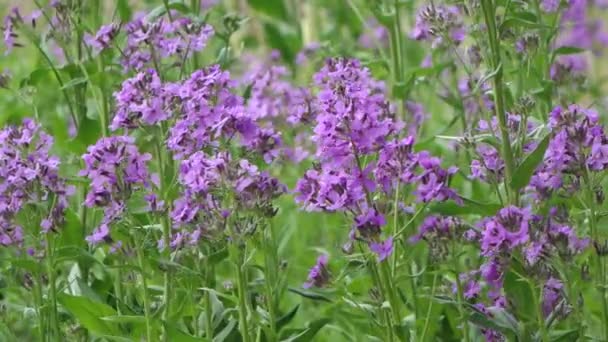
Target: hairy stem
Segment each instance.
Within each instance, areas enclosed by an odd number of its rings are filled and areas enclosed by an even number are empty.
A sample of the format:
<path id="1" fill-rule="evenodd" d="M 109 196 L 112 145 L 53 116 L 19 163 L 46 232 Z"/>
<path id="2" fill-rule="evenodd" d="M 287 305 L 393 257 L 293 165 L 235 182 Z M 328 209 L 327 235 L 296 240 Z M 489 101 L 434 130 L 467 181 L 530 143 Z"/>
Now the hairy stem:
<path id="1" fill-rule="evenodd" d="M 608 302 L 606 298 L 606 279 L 604 261 L 597 249 L 593 254 L 595 258 L 593 263 L 596 269 L 596 273 L 599 278 L 599 281 L 596 285 L 600 293 L 602 304 L 603 339 L 608 339 Z M 591 233 L 592 241 L 599 243 L 599 237 L 597 223 L 597 214 L 596 201 L 594 197 L 593 186 L 590 179 L 589 170 L 587 169 L 582 177 L 585 184 L 585 196 L 589 213 L 589 219 L 588 217 Z"/>
<path id="2" fill-rule="evenodd" d="M 251 338 L 249 333 L 248 318 L 247 293 L 247 278 L 243 268 L 244 267 L 242 257 L 239 255 L 237 258 L 235 266 L 236 266 L 237 276 L 237 286 L 239 305 L 239 326 L 242 337 L 242 342 L 251 342 Z"/>
<path id="3" fill-rule="evenodd" d="M 53 250 L 52 241 L 52 236 L 50 232 L 45 235 L 46 243 L 46 259 L 47 273 L 49 284 L 49 298 L 50 306 L 49 310 L 50 328 L 50 336 L 52 340 L 61 340 L 60 334 L 59 323 L 57 315 L 57 295 L 56 280 L 54 266 Z"/>
<path id="4" fill-rule="evenodd" d="M 493 78 L 494 88 L 495 114 L 498 120 L 501 134 L 501 153 L 505 163 L 505 190 L 510 203 L 517 204 L 517 197 L 509 188 L 513 175 L 515 166 L 507 124 L 507 119 L 504 101 L 503 76 L 503 70 L 501 58 L 500 46 L 495 17 L 495 8 L 492 0 L 481 0 L 481 4 L 483 11 L 488 34 L 491 53 L 491 66 L 495 73 Z"/>
<path id="5" fill-rule="evenodd" d="M 213 309 L 211 299 L 211 295 L 210 291 L 205 291 L 204 303 L 206 312 L 205 315 L 205 336 L 207 340 L 212 341 L 214 333 L 213 320 Z M 208 254 L 205 258 L 205 280 L 209 288 L 212 288 L 212 282 L 211 277 L 215 276 L 214 275 L 214 271 L 212 266 L 209 260 Z"/>
<path id="6" fill-rule="evenodd" d="M 276 275 L 278 274 L 277 263 L 278 258 L 276 252 L 277 251 L 275 243 L 273 228 L 271 224 L 269 224 L 263 238 L 263 242 L 266 247 L 264 255 L 265 259 L 265 293 L 267 309 L 269 314 L 270 336 L 271 341 L 277 340 L 276 324 L 277 320 L 275 297 L 274 291 L 276 282 Z"/>
<path id="7" fill-rule="evenodd" d="M 144 254 L 141 246 L 137 245 L 137 253 L 143 291 L 144 314 L 145 318 L 146 328 L 146 341 L 151 342 L 153 337 L 151 319 L 151 314 L 149 296 L 145 269 Z"/>

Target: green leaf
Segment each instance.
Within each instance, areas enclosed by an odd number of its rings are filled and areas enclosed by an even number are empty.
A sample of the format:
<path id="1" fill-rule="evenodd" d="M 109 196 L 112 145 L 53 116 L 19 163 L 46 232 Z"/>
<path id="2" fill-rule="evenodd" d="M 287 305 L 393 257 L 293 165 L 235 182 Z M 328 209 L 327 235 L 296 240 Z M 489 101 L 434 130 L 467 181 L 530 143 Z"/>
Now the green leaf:
<path id="1" fill-rule="evenodd" d="M 181 1 L 172 1 L 167 5 L 169 6 L 161 5 L 158 6 L 148 13 L 147 19 L 155 19 L 162 16 L 167 13 L 167 6 L 169 10 L 175 10 L 185 14 L 189 13 L 190 11 L 189 7 L 185 3 Z"/>
<path id="2" fill-rule="evenodd" d="M 284 21 L 287 19 L 288 13 L 283 0 L 247 0 L 249 6 L 258 12 L 262 13 L 272 18 Z"/>
<path id="3" fill-rule="evenodd" d="M 578 341 L 579 339 L 579 330 L 577 329 L 573 329 L 569 330 L 553 330 L 549 332 L 549 341 L 553 342 L 557 342 Z"/>
<path id="4" fill-rule="evenodd" d="M 496 308 L 496 310 L 491 310 L 492 317 L 475 309 L 473 311 L 469 316 L 469 320 L 473 323 L 482 327 L 487 328 L 498 331 L 508 336 L 512 334 L 519 335 L 518 327 L 513 325 L 514 318 L 508 314 L 505 310 Z"/>
<path id="5" fill-rule="evenodd" d="M 228 249 L 227 248 L 223 248 L 220 250 L 215 252 L 209 256 L 209 261 L 211 265 L 215 265 L 226 259 L 229 255 Z"/>
<path id="6" fill-rule="evenodd" d="M 177 342 L 204 342 L 209 340 L 204 338 L 195 337 L 182 331 L 172 324 L 167 323 L 169 322 L 163 322 L 166 328 L 167 336 L 170 341 Z"/>
<path id="7" fill-rule="evenodd" d="M 581 48 L 570 46 L 562 46 L 553 51 L 554 56 L 555 55 L 565 55 L 576 54 L 581 53 L 586 51 L 586 50 Z"/>
<path id="8" fill-rule="evenodd" d="M 79 77 L 72 79 L 63 85 L 63 87 L 59 88 L 62 90 L 71 88 L 84 83 L 88 82 L 88 78 L 84 77 Z"/>
<path id="9" fill-rule="evenodd" d="M 267 22 L 263 25 L 265 34 L 268 40 L 269 46 L 276 49 L 281 52 L 281 56 L 285 62 L 291 63 L 302 46 L 301 38 L 297 34 L 291 27 L 280 23 Z"/>
<path id="10" fill-rule="evenodd" d="M 293 287 L 288 288 L 288 291 L 295 293 L 303 297 L 314 300 L 321 301 L 331 302 L 333 301 L 329 298 L 321 294 L 314 292 L 301 289 Z"/>
<path id="11" fill-rule="evenodd" d="M 290 310 L 290 311 L 278 319 L 276 323 L 277 330 L 279 330 L 283 327 L 290 323 L 292 321 L 299 309 L 300 305 L 299 304 L 295 306 Z"/>
<path id="12" fill-rule="evenodd" d="M 39 274 L 42 270 L 42 266 L 40 263 L 33 260 L 24 258 L 20 259 L 15 258 L 13 259 L 9 259 L 9 264 L 18 268 L 31 272 L 35 274 Z"/>
<path id="13" fill-rule="evenodd" d="M 290 329 L 284 330 L 281 334 L 281 342 L 303 342 L 312 341 L 315 335 L 327 324 L 332 320 L 328 318 L 322 318 L 309 323 L 308 323 L 306 328 L 298 329 Z"/>
<path id="14" fill-rule="evenodd" d="M 117 3 L 117 9 L 119 16 L 120 20 L 123 22 L 127 22 L 131 19 L 132 13 L 132 11 L 128 0 L 118 0 Z"/>
<path id="15" fill-rule="evenodd" d="M 110 316 L 106 316 L 100 317 L 102 320 L 110 322 L 119 323 L 130 323 L 141 324 L 145 324 L 145 317 L 143 316 L 129 315 L 114 315 Z"/>
<path id="16" fill-rule="evenodd" d="M 120 335 L 119 329 L 112 323 L 100 319 L 100 317 L 107 316 L 114 316 L 118 314 L 113 308 L 105 304 L 97 302 L 85 297 L 72 296 L 63 293 L 58 296 L 59 303 L 71 313 L 77 321 L 90 331 L 101 334 Z"/>
<path id="17" fill-rule="evenodd" d="M 534 151 L 529 154 L 517 168 L 514 173 L 511 181 L 509 185 L 513 190 L 517 191 L 522 188 L 528 184 L 532 175 L 538 166 L 542 161 L 544 157 L 545 152 L 549 144 L 551 136 L 547 135 L 538 145 Z"/>
<path id="18" fill-rule="evenodd" d="M 226 340 L 227 338 L 232 332 L 237 325 L 237 321 L 233 319 L 228 322 L 228 323 L 220 332 L 220 333 L 215 336 L 213 340 L 215 342 L 222 342 Z"/>

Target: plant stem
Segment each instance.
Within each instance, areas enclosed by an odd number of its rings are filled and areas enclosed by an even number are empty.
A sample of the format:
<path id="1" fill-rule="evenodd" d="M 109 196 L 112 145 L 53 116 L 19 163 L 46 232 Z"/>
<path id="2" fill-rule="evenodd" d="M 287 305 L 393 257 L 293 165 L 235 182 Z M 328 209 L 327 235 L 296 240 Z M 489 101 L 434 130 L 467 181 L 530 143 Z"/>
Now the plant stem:
<path id="1" fill-rule="evenodd" d="M 168 204 L 166 189 L 167 191 L 166 181 L 167 177 L 166 172 L 167 168 L 165 166 L 164 161 L 165 161 L 161 139 L 157 139 L 156 148 L 156 157 L 157 157 L 160 181 L 159 191 L 163 200 Z M 166 270 L 164 274 L 163 295 L 164 302 L 162 316 L 163 321 L 167 321 L 171 312 L 171 297 L 172 279 L 170 270 Z M 169 209 L 162 216 L 161 220 L 163 244 L 164 244 L 163 256 L 168 259 L 170 258 L 171 229 L 169 216 Z M 164 340 L 167 341 L 167 335 L 165 332 L 164 336 Z M 164 136 L 164 129 L 161 135 Z"/>
<path id="2" fill-rule="evenodd" d="M 146 325 L 146 341 L 151 342 L 153 337 L 150 310 L 150 306 L 148 289 L 147 284 L 145 268 L 144 255 L 142 248 L 139 244 L 137 247 L 137 254 L 140 271 L 141 278 L 143 290 L 144 313 Z"/>
<path id="3" fill-rule="evenodd" d="M 464 341 L 466 342 L 470 341 L 470 337 L 468 323 L 468 319 L 464 309 L 464 303 L 463 288 L 462 284 L 460 280 L 459 261 L 457 255 L 457 249 L 454 245 L 452 250 L 453 264 L 456 281 L 457 289 L 458 310 L 460 317 L 461 325 L 462 325 Z"/>
<path id="4" fill-rule="evenodd" d="M 274 290 L 274 287 L 276 283 L 276 275 L 278 274 L 276 249 L 272 224 L 268 224 L 267 231 L 264 235 L 264 239 L 265 251 L 264 255 L 265 259 L 265 289 L 266 303 L 269 315 L 270 335 L 271 333 L 270 340 L 273 341 L 277 340 L 276 324 L 277 320 Z"/>
<path id="5" fill-rule="evenodd" d="M 380 262 L 380 273 L 381 277 L 386 289 L 387 298 L 389 302 L 391 308 L 393 324 L 395 325 L 397 329 L 401 329 L 401 307 L 399 302 L 400 300 L 397 295 L 395 289 L 392 279 L 390 276 L 390 271 L 388 261 L 384 262 Z"/>
<path id="6" fill-rule="evenodd" d="M 235 264 L 237 273 L 237 287 L 239 303 L 239 326 L 242 337 L 242 342 L 252 342 L 249 333 L 248 318 L 247 295 L 247 280 L 245 272 L 243 270 L 243 262 L 239 252 L 235 251 L 239 254 L 236 259 L 237 259 Z"/>
<path id="7" fill-rule="evenodd" d="M 205 336 L 208 341 L 212 341 L 214 332 L 213 323 L 213 309 L 211 301 L 211 295 L 210 291 L 205 291 L 204 303 L 206 312 L 205 315 Z M 208 287 L 212 289 L 212 283 L 211 279 L 214 275 L 214 271 L 210 262 L 209 263 L 209 258 L 208 254 L 205 258 L 205 279 Z"/>
<path id="8" fill-rule="evenodd" d="M 502 156 L 505 162 L 505 190 L 510 203 L 517 204 L 517 196 L 510 191 L 510 185 L 514 171 L 515 165 L 511 149 L 511 145 L 507 123 L 504 100 L 503 77 L 503 69 L 501 59 L 500 45 L 495 18 L 495 8 L 492 0 L 481 0 L 481 4 L 484 14 L 485 21 L 488 33 L 491 52 L 492 67 L 495 73 L 493 78 L 494 88 L 495 114 L 498 120 L 501 134 Z"/>
<path id="9" fill-rule="evenodd" d="M 397 0 L 394 0 L 394 9 L 392 27 L 389 28 L 390 36 L 390 46 L 392 65 L 393 87 L 393 97 L 399 98 L 399 94 L 394 93 L 399 88 L 395 87 L 403 83 L 402 57 L 402 51 L 401 47 L 402 35 L 400 21 L 399 5 Z M 402 112 L 403 106 L 399 106 L 399 110 Z"/>
<path id="10" fill-rule="evenodd" d="M 546 330 L 545 321 L 543 315 L 542 304 L 539 298 L 540 298 L 534 284 L 531 280 L 528 280 L 528 284 L 533 294 L 534 306 L 535 304 L 537 315 L 537 322 L 541 337 L 541 341 L 545 342 L 548 341 L 547 331 Z M 542 294 L 542 287 L 540 293 Z"/>
<path id="11" fill-rule="evenodd" d="M 433 305 L 433 298 L 435 294 L 436 287 L 437 273 L 435 273 L 433 277 L 433 279 L 431 291 L 431 296 L 429 301 L 429 305 L 427 309 L 427 314 L 426 312 L 425 319 L 422 334 L 420 341 L 424 342 L 425 341 L 426 333 L 427 332 Z"/>
<path id="12" fill-rule="evenodd" d="M 47 273 L 49 284 L 49 290 L 50 312 L 49 316 L 50 320 L 50 326 L 51 338 L 54 340 L 60 340 L 60 333 L 59 324 L 57 316 L 57 297 L 56 280 L 54 268 L 52 237 L 51 232 L 45 234 L 46 246 Z"/>
<path id="13" fill-rule="evenodd" d="M 42 303 L 43 299 L 42 292 L 42 280 L 38 271 L 34 283 L 34 302 L 39 324 L 38 328 L 40 337 L 40 341 L 46 341 L 47 339 L 45 325 L 45 321 L 42 312 Z"/>
<path id="14" fill-rule="evenodd" d="M 122 265 L 121 261 L 116 261 L 116 265 L 117 265 L 115 277 L 114 282 L 114 288 L 116 300 L 116 307 L 117 313 L 118 315 L 122 315 L 122 311 L 121 306 L 123 303 L 124 295 L 123 297 L 122 286 L 122 270 L 121 272 Z"/>
<path id="15" fill-rule="evenodd" d="M 600 292 L 602 303 L 603 336 L 605 340 L 608 339 L 608 302 L 606 298 L 606 280 L 604 262 L 602 257 L 596 250 L 594 254 L 595 258 L 594 266 L 596 267 L 596 273 L 600 280 L 597 286 Z M 597 225 L 596 204 L 593 192 L 593 186 L 591 183 L 589 170 L 586 169 L 583 175 L 583 180 L 585 184 L 585 195 L 587 204 L 589 211 L 589 221 L 592 241 L 599 243 L 599 237 Z"/>

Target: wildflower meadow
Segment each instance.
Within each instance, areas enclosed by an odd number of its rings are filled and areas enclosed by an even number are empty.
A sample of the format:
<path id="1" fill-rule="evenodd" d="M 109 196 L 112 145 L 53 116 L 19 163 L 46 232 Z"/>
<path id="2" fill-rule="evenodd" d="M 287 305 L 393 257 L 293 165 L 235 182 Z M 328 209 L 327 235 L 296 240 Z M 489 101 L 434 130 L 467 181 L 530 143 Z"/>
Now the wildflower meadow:
<path id="1" fill-rule="evenodd" d="M 0 45 L 0 341 L 208 342 L 407 341 L 508 341 L 531 342 L 608 341 L 608 205 L 605 200 L 608 165 L 608 63 L 608 0 L 0 0 L 2 38 Z"/>

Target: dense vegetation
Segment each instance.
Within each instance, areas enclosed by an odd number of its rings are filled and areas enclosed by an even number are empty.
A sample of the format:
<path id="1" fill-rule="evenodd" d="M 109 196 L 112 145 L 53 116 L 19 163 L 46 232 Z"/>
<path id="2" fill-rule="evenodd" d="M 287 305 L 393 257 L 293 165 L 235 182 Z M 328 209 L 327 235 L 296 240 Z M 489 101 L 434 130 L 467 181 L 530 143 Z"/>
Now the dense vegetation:
<path id="1" fill-rule="evenodd" d="M 608 139 L 603 123 L 606 111 L 603 59 L 608 33 L 603 21 L 605 0 L 465 0 L 461 1 L 365 0 L 230 0 L 222 1 L 35 0 L 4 7 L 0 86 L 0 341 L 608 341 L 607 259 L 608 251 L 604 176 L 608 165 Z"/>

